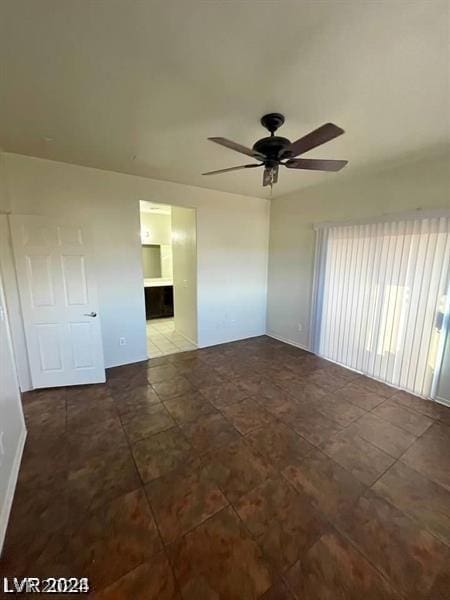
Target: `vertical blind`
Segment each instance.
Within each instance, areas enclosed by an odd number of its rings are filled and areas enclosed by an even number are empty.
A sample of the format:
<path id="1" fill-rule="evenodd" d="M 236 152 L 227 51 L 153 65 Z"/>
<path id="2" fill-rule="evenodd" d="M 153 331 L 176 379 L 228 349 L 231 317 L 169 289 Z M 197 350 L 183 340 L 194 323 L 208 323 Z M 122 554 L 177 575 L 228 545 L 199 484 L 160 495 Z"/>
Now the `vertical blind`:
<path id="1" fill-rule="evenodd" d="M 329 359 L 416 394 L 427 397 L 431 395 L 434 375 L 440 359 L 443 324 L 448 313 L 450 248 L 450 216 L 430 216 L 419 218 L 404 218 L 364 224 L 320 226 L 317 230 L 317 239 L 314 326 L 314 348 L 317 353 Z"/>

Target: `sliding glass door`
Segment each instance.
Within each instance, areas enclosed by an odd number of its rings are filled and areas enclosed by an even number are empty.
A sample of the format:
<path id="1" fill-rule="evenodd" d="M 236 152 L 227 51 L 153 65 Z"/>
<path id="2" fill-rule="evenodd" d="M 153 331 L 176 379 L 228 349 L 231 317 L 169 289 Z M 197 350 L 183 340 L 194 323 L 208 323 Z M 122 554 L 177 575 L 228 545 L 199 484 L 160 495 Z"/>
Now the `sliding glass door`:
<path id="1" fill-rule="evenodd" d="M 435 216 L 401 218 L 362 224 L 326 225 L 317 228 L 317 238 L 314 335 L 314 348 L 317 353 L 329 359 L 424 397 L 430 397 L 436 368 L 441 360 L 443 326 L 448 309 L 449 295 L 450 233 L 450 216 L 440 214 Z"/>

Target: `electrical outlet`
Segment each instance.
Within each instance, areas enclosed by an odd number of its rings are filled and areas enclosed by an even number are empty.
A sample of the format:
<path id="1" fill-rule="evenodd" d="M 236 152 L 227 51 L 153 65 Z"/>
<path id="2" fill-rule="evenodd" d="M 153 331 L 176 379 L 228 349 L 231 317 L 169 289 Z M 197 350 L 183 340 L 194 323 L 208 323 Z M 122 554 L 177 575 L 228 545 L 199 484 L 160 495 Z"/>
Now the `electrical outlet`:
<path id="1" fill-rule="evenodd" d="M 126 345 L 127 343 L 126 339 L 125 337 L 121 337 L 120 339 L 119 337 L 119 345 L 122 346 Z"/>
<path id="2" fill-rule="evenodd" d="M 301 332 L 303 331 L 303 327 L 302 323 L 298 323 L 298 331 Z"/>

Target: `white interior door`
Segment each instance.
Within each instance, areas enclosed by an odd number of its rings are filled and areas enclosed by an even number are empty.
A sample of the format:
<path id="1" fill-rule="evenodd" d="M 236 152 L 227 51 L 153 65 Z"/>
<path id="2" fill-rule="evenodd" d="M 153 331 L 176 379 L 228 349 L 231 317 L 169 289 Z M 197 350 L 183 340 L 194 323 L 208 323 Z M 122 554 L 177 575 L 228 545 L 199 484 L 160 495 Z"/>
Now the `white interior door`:
<path id="1" fill-rule="evenodd" d="M 33 388 L 50 387 L 105 382 L 105 375 L 100 320 L 98 312 L 97 292 L 88 228 L 56 218 L 25 215 L 11 215 L 10 221 L 17 274 Z"/>

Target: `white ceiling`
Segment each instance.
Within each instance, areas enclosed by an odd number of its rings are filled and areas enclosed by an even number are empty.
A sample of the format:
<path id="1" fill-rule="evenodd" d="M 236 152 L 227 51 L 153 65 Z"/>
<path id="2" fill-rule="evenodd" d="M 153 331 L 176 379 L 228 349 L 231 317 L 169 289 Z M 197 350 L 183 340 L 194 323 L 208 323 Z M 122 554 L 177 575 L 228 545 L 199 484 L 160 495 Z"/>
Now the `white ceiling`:
<path id="1" fill-rule="evenodd" d="M 261 187 L 261 170 L 248 170 L 206 178 L 200 175 L 204 171 L 247 163 L 253 160 L 207 141 L 208 136 L 225 136 L 248 146 L 264 134 L 258 118 L 268 111 L 284 112 L 288 121 L 279 133 L 293 140 L 329 120 L 346 129 L 346 134 L 306 155 L 315 157 L 348 159 L 350 163 L 343 172 L 327 174 L 282 170 L 274 197 L 368 165 L 391 160 L 447 142 L 449 135 L 449 43 L 448 1 L 436 0 L 347 0 L 295 1 L 221 0 L 0 0 L 0 58 L 3 75 L 0 102 L 0 146 L 3 150 L 266 198 L 270 191 Z"/>

